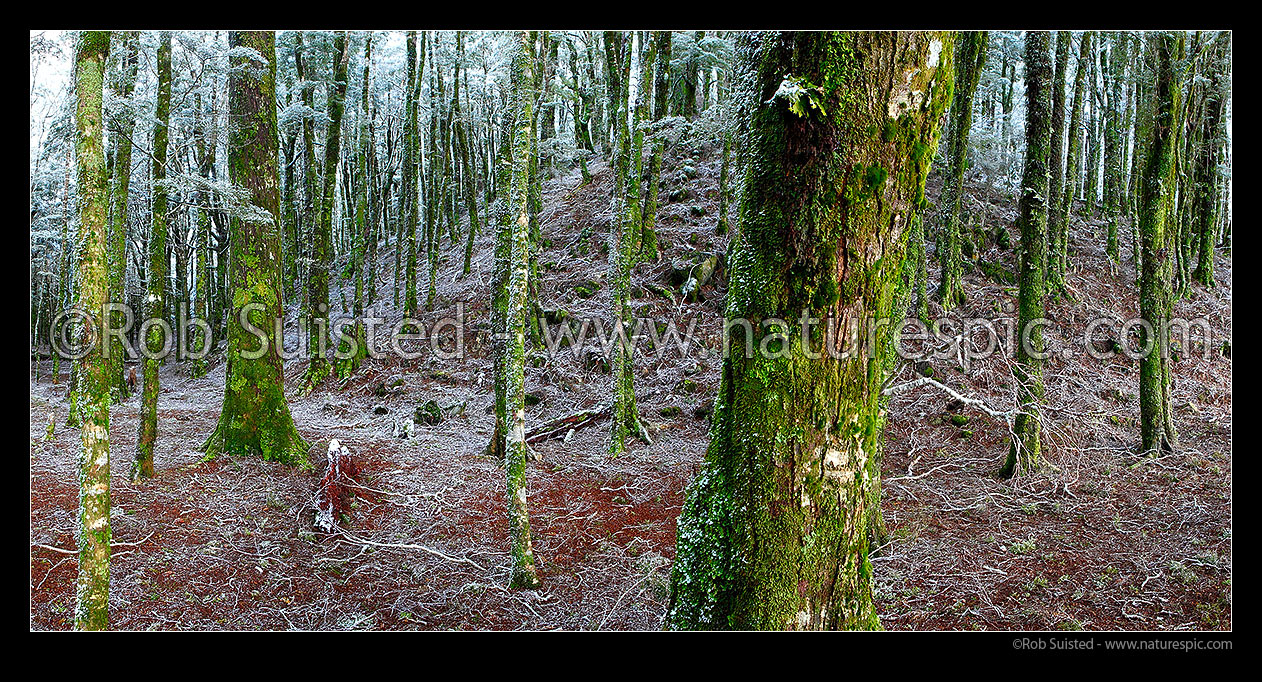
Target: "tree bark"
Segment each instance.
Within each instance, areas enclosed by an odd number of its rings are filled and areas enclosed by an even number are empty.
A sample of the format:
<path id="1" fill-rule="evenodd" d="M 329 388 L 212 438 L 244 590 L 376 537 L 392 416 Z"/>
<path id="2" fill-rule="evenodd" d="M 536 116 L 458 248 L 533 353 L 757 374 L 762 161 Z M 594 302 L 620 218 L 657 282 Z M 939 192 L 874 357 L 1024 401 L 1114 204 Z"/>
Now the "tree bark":
<path id="1" fill-rule="evenodd" d="M 730 266 L 727 319 L 748 321 L 761 341 L 748 354 L 738 324 L 729 340 L 705 463 L 689 489 L 680 520 L 666 627 L 676 629 L 860 629 L 880 627 L 872 603 L 867 530 L 873 481 L 872 457 L 881 440 L 880 391 L 885 343 L 824 337 L 825 328 L 788 322 L 803 316 L 842 330 L 890 315 L 910 216 L 923 199 L 924 182 L 951 87 L 952 42 L 949 34 L 916 32 L 878 33 L 784 32 L 743 34 L 736 50 L 751 98 L 748 163 Z"/>
<path id="2" fill-rule="evenodd" d="M 1048 164 L 1052 127 L 1051 117 L 1053 73 L 1050 32 L 1028 31 L 1026 37 L 1024 56 L 1027 106 L 1026 119 L 1026 150 L 1018 222 L 1021 238 L 1017 361 L 1014 371 L 1020 413 L 1015 418 L 1009 454 L 1000 474 L 1006 478 L 1038 469 L 1041 451 L 1039 409 L 1043 395 L 1042 366 L 1043 342 L 1041 326 L 1034 321 L 1042 318 L 1045 297 L 1044 270 L 1047 254 L 1046 232 L 1048 215 L 1047 201 L 1049 177 Z"/>
<path id="3" fill-rule="evenodd" d="M 149 265 L 147 281 L 146 319 L 165 319 L 165 281 L 167 277 L 167 225 L 168 193 L 165 185 L 169 130 L 172 68 L 171 61 L 171 32 L 163 32 L 157 54 L 158 89 L 155 113 L 156 121 L 153 134 L 153 155 L 151 176 L 153 185 L 152 227 L 149 239 Z M 157 404 L 159 392 L 159 367 L 161 359 L 156 356 L 163 350 L 164 330 L 157 324 L 150 326 L 144 342 L 149 352 L 143 359 L 143 385 L 137 446 L 131 474 L 133 479 L 150 478 L 154 475 L 153 452 L 157 434 Z"/>
<path id="4" fill-rule="evenodd" d="M 250 47 L 262 55 L 263 64 L 243 56 L 233 56 L 229 85 L 229 108 L 233 124 L 228 143 L 231 182 L 249 192 L 249 204 L 231 222 L 229 273 L 233 294 L 228 326 L 228 345 L 224 400 L 217 428 L 200 448 L 210 456 L 225 454 L 262 456 L 266 460 L 305 465 L 309 445 L 297 431 L 285 399 L 283 366 L 279 352 L 283 339 L 277 332 L 277 320 L 283 320 L 280 292 L 281 265 L 280 254 L 278 175 L 277 118 L 275 94 L 275 34 L 269 31 L 230 31 L 229 47 Z"/>
<path id="5" fill-rule="evenodd" d="M 109 374 L 100 343 L 79 361 L 78 396 L 81 436 L 78 458 L 80 491 L 75 630 L 103 630 L 108 628 L 109 576 L 111 530 L 110 523 Z M 74 73 L 76 100 L 76 159 L 79 195 L 80 228 L 78 238 L 81 254 L 78 269 L 79 303 L 90 315 L 79 330 L 84 341 L 92 337 L 93 317 L 101 315 L 108 300 L 106 242 L 108 202 L 107 178 L 104 155 L 102 110 L 104 69 L 108 58 L 110 35 L 109 31 L 83 31 L 76 45 Z"/>

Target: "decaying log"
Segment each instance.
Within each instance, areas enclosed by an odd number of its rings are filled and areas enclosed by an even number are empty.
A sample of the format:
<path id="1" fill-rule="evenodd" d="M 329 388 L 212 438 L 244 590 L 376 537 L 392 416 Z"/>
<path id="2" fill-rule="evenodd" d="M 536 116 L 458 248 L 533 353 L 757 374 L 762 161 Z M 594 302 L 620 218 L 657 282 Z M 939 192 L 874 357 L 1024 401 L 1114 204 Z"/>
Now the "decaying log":
<path id="1" fill-rule="evenodd" d="M 330 532 L 335 528 L 337 521 L 348 509 L 349 501 L 353 495 L 349 488 L 357 471 L 356 466 L 349 450 L 336 439 L 329 441 L 327 468 L 317 491 L 317 513 L 315 519 L 315 527 L 324 532 Z"/>

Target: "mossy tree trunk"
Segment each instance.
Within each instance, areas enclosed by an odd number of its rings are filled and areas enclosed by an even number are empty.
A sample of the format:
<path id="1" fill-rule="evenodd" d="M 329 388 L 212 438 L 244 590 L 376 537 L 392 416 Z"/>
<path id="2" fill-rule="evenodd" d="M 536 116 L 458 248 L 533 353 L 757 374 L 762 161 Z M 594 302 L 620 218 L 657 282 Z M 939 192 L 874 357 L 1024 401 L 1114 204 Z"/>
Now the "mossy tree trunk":
<path id="1" fill-rule="evenodd" d="M 655 45 L 656 61 L 654 87 L 653 120 L 659 120 L 667 115 L 669 106 L 670 80 L 670 69 L 672 38 L 670 31 L 658 31 L 653 34 Z"/>
<path id="2" fill-rule="evenodd" d="M 417 171 L 419 142 L 417 111 L 417 100 L 422 74 L 418 74 L 416 32 L 410 30 L 407 35 L 407 78 L 405 102 L 402 160 L 403 165 L 400 215 L 406 226 L 404 230 L 407 250 L 404 295 L 404 315 L 410 317 L 415 315 L 418 309 L 417 290 L 418 248 L 416 234 L 418 219 L 418 175 Z M 425 50 L 425 38 L 422 37 L 421 58 L 423 59 Z M 396 268 L 396 306 L 399 298 L 397 289 L 398 273 Z M 423 61 L 419 68 L 423 71 Z"/>
<path id="3" fill-rule="evenodd" d="M 281 283 L 280 233 L 276 218 L 279 212 L 278 137 L 275 91 L 275 34 L 269 31 L 230 31 L 229 47 L 249 47 L 262 55 L 263 63 L 241 56 L 233 56 L 229 87 L 229 110 L 232 123 L 228 142 L 230 182 L 248 192 L 250 202 L 231 222 L 229 274 L 233 291 L 227 331 L 228 344 L 224 401 L 217 427 L 201 448 L 210 457 L 221 453 L 260 456 L 267 460 L 304 464 L 310 446 L 297 431 L 285 399 L 283 367 L 279 351 L 283 340 L 277 333 L 276 322 L 282 315 L 280 291 Z"/>
<path id="4" fill-rule="evenodd" d="M 938 250 L 940 269 L 940 280 L 938 295 L 944 310 L 949 310 L 965 301 L 961 279 L 962 275 L 960 221 L 964 174 L 967 167 L 968 141 L 972 118 L 972 101 L 986 57 L 988 33 L 984 32 L 962 32 L 957 35 L 955 50 L 955 85 L 950 114 L 948 166 L 944 184 L 941 229 Z"/>
<path id="5" fill-rule="evenodd" d="M 125 304 L 127 225 L 132 157 L 132 137 L 135 124 L 135 112 L 130 100 L 137 81 L 139 31 L 127 31 L 116 34 L 121 39 L 123 51 L 120 64 L 120 74 L 117 89 L 119 111 L 115 114 L 115 155 L 113 173 L 113 210 L 109 240 L 109 290 L 111 303 Z M 124 376 L 125 352 L 121 341 L 115 338 L 111 343 L 109 361 L 110 387 L 119 403 L 129 396 L 129 388 Z M 111 328 L 123 327 L 124 312 L 112 313 Z"/>
<path id="6" fill-rule="evenodd" d="M 305 112 L 302 124 L 304 150 L 303 155 L 303 197 L 302 220 L 304 236 L 303 245 L 300 249 L 300 260 L 299 275 L 304 282 L 310 277 L 312 248 L 311 243 L 314 237 L 318 220 L 317 211 L 318 192 L 316 155 L 315 147 L 314 94 L 315 82 L 307 80 L 305 65 L 305 48 L 302 30 L 295 33 L 295 46 L 294 51 L 295 67 L 301 89 L 301 98 Z M 303 287 L 303 317 L 310 330 L 312 322 L 309 313 L 309 288 Z"/>
<path id="7" fill-rule="evenodd" d="M 747 163 L 730 266 L 727 320 L 748 320 L 755 331 L 753 353 L 747 353 L 739 324 L 729 339 L 704 467 L 690 486 L 680 520 L 666 627 L 676 629 L 855 629 L 880 627 L 872 603 L 867 535 L 873 458 L 881 438 L 880 394 L 886 342 L 869 343 L 865 332 L 850 344 L 836 331 L 891 315 L 909 218 L 923 200 L 924 180 L 938 140 L 938 125 L 951 92 L 952 38 L 945 33 L 898 33 L 771 32 L 742 35 L 736 51 L 751 99 Z M 812 329 L 797 321 L 805 314 L 817 322 Z"/>
<path id="8" fill-rule="evenodd" d="M 1055 215 L 1056 221 L 1049 226 L 1051 249 L 1048 260 L 1050 291 L 1064 291 L 1065 274 L 1068 267 L 1068 226 L 1078 192 L 1084 133 L 1082 120 L 1084 103 L 1086 96 L 1085 89 L 1092 36 L 1092 32 L 1085 32 L 1080 39 L 1079 54 L 1076 65 L 1074 92 L 1068 126 L 1068 146 L 1066 156 L 1066 169 L 1060 209 Z"/>
<path id="9" fill-rule="evenodd" d="M 1103 203 L 1106 222 L 1106 254 L 1109 258 L 1111 266 L 1115 266 L 1120 260 L 1119 237 L 1119 221 L 1122 204 L 1122 166 L 1124 151 L 1122 93 L 1122 84 L 1124 77 L 1126 57 L 1129 53 L 1126 33 L 1113 34 L 1109 47 L 1109 57 L 1106 82 L 1107 102 L 1105 117 Z"/>
<path id="10" fill-rule="evenodd" d="M 164 291 L 167 275 L 167 225 L 168 193 L 165 183 L 169 134 L 168 127 L 170 115 L 172 69 L 171 56 L 171 33 L 163 31 L 156 58 L 158 85 L 153 142 L 151 179 L 153 184 L 152 227 L 149 239 L 149 266 L 147 275 L 146 319 L 162 319 L 166 316 Z M 143 359 L 143 385 L 137 445 L 131 474 L 133 479 L 149 478 L 154 475 L 153 452 L 157 434 L 157 404 L 159 392 L 159 367 L 161 360 L 158 356 L 163 349 L 164 331 L 160 325 L 150 326 L 143 342 L 149 352 Z"/>
<path id="11" fill-rule="evenodd" d="M 1027 106 L 1026 119 L 1026 155 L 1019 206 L 1018 226 L 1021 236 L 1017 363 L 1014 368 L 1019 411 L 1015 419 L 1009 454 L 1000 474 L 1006 477 L 1027 473 L 1038 468 L 1041 448 L 1039 406 L 1043 398 L 1042 359 L 1044 346 L 1041 327 L 1036 321 L 1043 317 L 1045 293 L 1043 272 L 1047 256 L 1048 185 L 1049 181 L 1048 163 L 1052 129 L 1051 113 L 1053 73 L 1050 32 L 1028 31 L 1026 37 L 1024 56 Z"/>
<path id="12" fill-rule="evenodd" d="M 639 197 L 640 179 L 638 158 L 643 134 L 638 131 L 639 114 L 643 111 L 631 97 L 631 74 L 634 46 L 634 37 L 616 32 L 605 32 L 605 42 L 612 81 L 622 84 L 615 90 L 618 99 L 610 101 L 610 110 L 615 115 L 614 142 L 615 187 L 613 194 L 611 242 L 609 251 L 608 276 L 611 289 L 612 317 L 615 327 L 620 325 L 626 337 L 630 337 L 633 326 L 629 301 L 630 293 L 630 270 L 639 248 L 638 232 L 641 226 Z M 640 421 L 635 399 L 633 358 L 630 345 L 617 342 L 611 360 L 612 395 L 610 455 L 616 457 L 624 452 L 626 435 L 632 433 L 649 443 L 647 431 Z M 644 82 L 641 78 L 637 94 L 645 93 Z"/>
<path id="13" fill-rule="evenodd" d="M 506 309 L 507 346 L 505 354 L 505 406 L 507 417 L 505 440 L 505 460 L 507 500 L 510 531 L 510 548 L 512 560 L 510 586 L 516 588 L 531 588 L 540 584 L 534 561 L 529 519 L 526 473 L 528 452 L 525 437 L 525 402 L 524 379 L 530 246 L 529 157 L 532 149 L 535 78 L 530 34 L 522 31 L 517 37 L 518 45 L 513 60 L 512 83 L 516 112 L 513 129 L 511 186 L 508 198 L 512 217 Z"/>
<path id="14" fill-rule="evenodd" d="M 1140 205 L 1139 212 L 1142 243 L 1142 272 L 1140 286 L 1140 314 L 1150 327 L 1141 327 L 1141 348 L 1152 346 L 1140 362 L 1141 447 L 1147 452 L 1171 452 L 1177 445 L 1177 435 L 1173 424 L 1168 333 L 1163 332 L 1170 319 L 1172 308 L 1172 255 L 1176 245 L 1177 232 L 1169 222 L 1176 180 L 1176 150 L 1178 146 L 1178 114 L 1181 109 L 1181 84 L 1176 72 L 1176 61 L 1182 58 L 1183 38 L 1180 33 L 1163 32 L 1148 38 L 1154 41 L 1157 61 L 1152 126 L 1139 191 Z"/>
<path id="15" fill-rule="evenodd" d="M 370 156 L 373 152 L 370 146 L 369 103 L 373 35 L 371 31 L 366 35 L 360 105 L 358 112 L 358 126 L 359 148 L 355 156 L 355 196 L 354 219 L 352 231 L 352 247 L 350 256 L 354 289 L 353 309 L 355 349 L 351 357 L 338 360 L 338 375 L 344 378 L 356 371 L 367 352 L 366 328 L 363 322 L 365 300 L 365 258 L 372 225 L 370 205 L 371 197 Z"/>
<path id="16" fill-rule="evenodd" d="M 492 279 L 491 320 L 494 360 L 494 392 L 493 411 L 495 420 L 493 434 L 485 452 L 497 460 L 503 460 L 505 453 L 507 414 L 507 392 L 508 307 L 508 291 L 514 215 L 510 205 L 513 165 L 513 143 L 516 112 L 515 107 L 510 107 L 505 111 L 499 151 L 495 161 L 498 168 L 495 177 L 497 198 L 492 209 L 497 222 Z"/>
<path id="17" fill-rule="evenodd" d="M 1063 272 L 1053 264 L 1060 250 L 1060 241 L 1065 236 L 1059 227 L 1064 219 L 1062 201 L 1066 183 L 1065 165 L 1066 87 L 1071 36 L 1070 31 L 1058 31 L 1056 37 L 1055 62 L 1052 102 L 1052 131 L 1049 162 L 1050 176 L 1048 199 L 1048 257 L 1044 267 L 1045 291 L 1049 296 L 1065 292 Z"/>
<path id="18" fill-rule="evenodd" d="M 1197 220 L 1196 233 L 1198 262 L 1191 278 L 1207 287 L 1214 287 L 1214 252 L 1219 214 L 1218 190 L 1220 182 L 1219 164 L 1225 133 L 1224 109 L 1229 92 L 1226 73 L 1229 66 L 1224 56 L 1230 54 L 1230 34 L 1224 32 L 1218 36 L 1212 49 L 1205 106 L 1206 110 L 1202 125 L 1202 147 L 1197 157 L 1195 197 L 1196 207 L 1194 214 Z"/>
<path id="19" fill-rule="evenodd" d="M 462 170 L 463 192 L 469 220 L 469 228 L 466 240 L 462 270 L 462 277 L 470 273 L 475 238 L 481 229 L 478 211 L 476 181 L 473 159 L 473 147 L 470 140 L 471 135 L 466 129 L 468 125 L 462 112 L 460 98 L 459 66 L 464 63 L 464 46 L 462 33 L 457 31 L 457 75 L 453 95 L 453 117 L 454 135 Z M 554 49 L 559 42 L 554 44 Z"/>
<path id="20" fill-rule="evenodd" d="M 329 338 L 329 269 L 332 259 L 332 228 L 337 172 L 340 161 L 341 123 L 344 111 L 348 77 L 349 50 L 345 30 L 336 34 L 333 47 L 334 81 L 328 92 L 327 103 L 329 122 L 325 141 L 321 201 L 312 241 L 311 264 L 308 279 L 308 337 L 310 362 L 303 381 L 307 390 L 315 388 L 330 374 L 331 366 L 326 352 Z"/>
<path id="21" fill-rule="evenodd" d="M 109 428 L 110 381 L 102 344 L 79 360 L 78 396 L 81 436 L 78 458 L 80 491 L 78 546 L 78 569 L 74 623 L 76 630 L 105 630 L 108 626 L 109 576 L 111 527 Z M 80 253 L 78 268 L 79 304 L 93 316 L 101 315 L 108 300 L 106 240 L 108 204 L 107 171 L 104 157 L 102 108 L 104 71 L 110 45 L 109 31 L 84 31 L 79 35 L 75 50 L 74 83 L 76 98 L 76 156 L 80 222 L 78 238 Z M 78 331 L 84 341 L 92 337 L 94 321 L 89 316 Z"/>
<path id="22" fill-rule="evenodd" d="M 209 323 L 213 319 L 211 300 L 214 294 L 210 266 L 211 262 L 210 243 L 212 196 L 209 191 L 199 191 L 195 194 L 196 212 L 195 242 L 196 256 L 195 294 L 194 314 L 207 322 L 208 329 L 199 325 L 194 328 L 193 347 L 199 352 L 204 347 L 208 349 L 214 344 L 213 329 Z M 195 139 L 195 157 L 200 177 L 209 184 L 214 173 L 216 150 L 215 140 L 205 124 L 201 96 L 199 92 L 195 97 L 194 135 Z M 189 372 L 190 378 L 196 379 L 206 375 L 207 363 L 204 357 L 190 359 Z M 214 127 L 213 117 L 210 128 Z M 296 224 L 290 229 L 297 230 Z M 290 218 L 296 220 L 296 214 Z"/>

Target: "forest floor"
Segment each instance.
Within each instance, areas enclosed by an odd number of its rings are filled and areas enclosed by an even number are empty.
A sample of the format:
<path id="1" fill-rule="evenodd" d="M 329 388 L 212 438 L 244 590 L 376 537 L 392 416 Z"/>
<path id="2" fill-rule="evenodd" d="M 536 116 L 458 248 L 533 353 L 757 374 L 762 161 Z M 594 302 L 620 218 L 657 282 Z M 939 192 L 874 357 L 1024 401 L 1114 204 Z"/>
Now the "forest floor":
<path id="1" fill-rule="evenodd" d="M 542 588 L 510 592 L 503 470 L 483 451 L 491 435 L 492 358 L 480 335 L 467 341 L 464 360 L 370 358 L 356 375 L 300 396 L 301 359 L 286 363 L 288 396 L 300 432 L 313 444 L 309 469 L 228 456 L 205 462 L 196 449 L 216 425 L 224 381 L 222 349 L 207 376 L 192 381 L 179 361 L 162 367 L 155 478 L 135 485 L 126 477 L 137 434 L 139 395 L 111 409 L 113 528 L 111 627 L 118 629 L 658 629 L 665 611 L 677 515 L 708 443 L 708 411 L 719 382 L 719 362 L 666 356 L 636 364 L 636 396 L 655 443 L 632 441 L 620 459 L 606 456 L 609 419 L 532 447 L 538 459 L 529 466 L 531 523 Z M 1006 453 L 1007 425 L 930 387 L 893 393 L 886 428 L 882 511 L 891 536 L 873 555 L 876 604 L 885 629 L 1229 629 L 1231 625 L 1231 358 L 1187 352 L 1173 365 L 1175 414 L 1182 448 L 1154 459 L 1138 455 L 1138 361 L 1061 354 L 1079 341 L 1087 320 L 1100 315 L 1134 317 L 1137 303 L 1127 253 L 1114 276 L 1103 253 L 1101 221 L 1075 220 L 1069 284 L 1076 300 L 1051 303 L 1047 384 L 1046 469 L 1009 482 L 993 475 Z M 55 385 L 46 360 L 32 376 L 30 402 L 31 628 L 68 629 L 73 621 L 77 508 L 77 429 L 67 428 L 66 368 Z M 658 223 L 664 258 L 635 269 L 636 313 L 662 320 L 696 320 L 695 343 L 717 349 L 725 289 L 721 272 L 694 304 L 653 293 L 672 270 L 725 250 L 728 237 L 716 234 L 718 160 L 709 148 L 666 162 Z M 603 238 L 608 234 L 610 170 L 592 163 L 594 182 L 581 188 L 577 172 L 545 182 L 539 303 L 577 317 L 611 318 Z M 528 412 L 529 424 L 604 405 L 612 387 L 601 365 L 566 352 L 530 355 L 526 389 L 540 400 Z M 478 239 L 471 275 L 460 278 L 462 246 L 443 245 L 432 321 L 463 309 L 466 326 L 488 330 L 492 238 Z M 360 469 L 350 513 L 334 533 L 313 531 L 314 497 L 330 438 L 348 445 Z M 966 363 L 934 362 L 934 377 L 1003 411 L 1013 405 L 1009 360 L 999 355 Z M 1216 289 L 1197 287 L 1175 307 L 1177 316 L 1209 319 L 1218 346 L 1231 336 L 1231 261 L 1219 254 Z M 1016 288 L 970 267 L 965 314 L 990 319 L 1015 310 Z M 977 188 L 968 205 L 975 222 L 1012 228 L 1016 200 Z M 393 437 L 393 423 L 430 399 L 443 408 L 444 420 L 405 440 Z M 394 320 L 392 264 L 383 257 L 377 284 L 380 315 Z M 979 260 L 1015 270 L 1014 251 L 991 245 L 977 250 Z M 913 378 L 910 365 L 893 382 Z"/>

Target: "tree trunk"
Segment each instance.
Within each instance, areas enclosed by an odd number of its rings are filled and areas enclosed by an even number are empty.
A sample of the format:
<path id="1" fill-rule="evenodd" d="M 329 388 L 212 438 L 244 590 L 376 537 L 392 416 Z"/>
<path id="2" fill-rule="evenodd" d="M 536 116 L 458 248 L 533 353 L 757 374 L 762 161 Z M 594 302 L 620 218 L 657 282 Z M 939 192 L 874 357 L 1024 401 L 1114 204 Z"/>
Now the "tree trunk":
<path id="1" fill-rule="evenodd" d="M 505 357 L 507 427 L 505 437 L 505 463 L 512 562 L 510 588 L 532 588 L 539 584 L 534 561 L 527 502 L 524 369 L 530 241 L 529 159 L 534 131 L 532 110 L 535 78 L 529 33 L 521 32 L 517 38 L 519 43 L 513 62 L 514 105 L 517 109 L 513 128 L 512 179 L 509 202 L 512 219 L 506 308 L 507 346 Z"/>
<path id="2" fill-rule="evenodd" d="M 78 573 L 76 591 L 75 630 L 105 630 L 108 626 L 110 531 L 109 374 L 103 350 L 99 344 L 79 360 L 78 402 L 82 427 L 78 458 L 80 490 L 78 550 Z M 100 315 L 108 301 L 106 240 L 107 231 L 108 191 L 104 156 L 102 111 L 104 67 L 108 59 L 110 36 L 109 31 L 85 31 L 80 34 L 76 47 L 74 73 L 76 98 L 76 151 L 80 220 L 78 240 L 81 252 L 78 270 L 79 304 L 94 316 Z M 94 321 L 87 317 L 80 330 L 82 342 L 92 337 Z"/>
<path id="3" fill-rule="evenodd" d="M 138 66 L 138 31 L 120 32 L 124 51 L 120 65 L 121 73 L 118 92 L 122 108 L 117 117 L 113 194 L 114 198 L 113 218 L 109 240 L 109 290 L 111 303 L 125 304 L 127 225 L 132 153 L 132 137 L 135 123 L 135 114 L 130 101 L 136 81 Z M 130 393 L 124 377 L 125 354 L 122 342 L 114 339 L 110 346 L 109 371 L 111 391 L 116 392 L 117 402 L 125 401 Z M 122 328 L 125 317 L 124 313 L 118 312 L 111 315 L 111 328 Z"/>
<path id="4" fill-rule="evenodd" d="M 303 381 L 307 390 L 317 387 L 330 372 L 331 368 L 326 352 L 329 335 L 329 269 L 332 257 L 332 226 L 337 174 L 340 156 L 340 128 L 344 111 L 347 86 L 349 53 L 345 31 L 339 31 L 335 37 L 333 58 L 334 62 L 335 80 L 328 93 L 328 114 L 330 120 L 326 136 L 321 203 L 312 241 L 312 254 L 308 285 L 308 331 L 310 363 Z"/>
<path id="5" fill-rule="evenodd" d="M 275 93 L 275 34 L 269 31 L 233 31 L 228 34 L 230 47 L 250 47 L 261 54 L 266 63 L 253 63 L 251 69 L 245 68 L 248 57 L 234 55 L 229 83 L 229 110 L 234 123 L 228 139 L 230 181 L 250 193 L 247 213 L 232 221 L 230 276 L 233 292 L 228 327 L 228 348 L 224 399 L 218 426 L 201 448 L 209 457 L 220 453 L 261 456 L 266 460 L 303 464 L 310 446 L 297 431 L 284 396 L 283 366 L 279 351 L 283 339 L 277 332 L 277 319 L 284 319 L 280 301 L 281 272 L 279 227 L 273 217 L 279 213 L 278 179 L 277 120 Z"/>
<path id="6" fill-rule="evenodd" d="M 1060 249 L 1059 241 L 1064 236 L 1058 228 L 1063 219 L 1062 195 L 1065 189 L 1065 173 L 1066 85 L 1071 37 L 1070 31 L 1058 31 L 1056 37 L 1055 66 L 1052 101 L 1052 130 L 1049 163 L 1051 173 L 1048 197 L 1048 258 L 1044 265 L 1045 293 L 1050 295 L 1064 292 L 1063 274 L 1053 263 Z"/>
<path id="7" fill-rule="evenodd" d="M 153 186 L 152 228 L 149 240 L 149 268 L 147 281 L 146 318 L 152 320 L 165 318 L 165 284 L 168 260 L 166 249 L 168 194 L 165 186 L 172 76 L 170 32 L 163 32 L 157 55 L 158 90 L 155 115 L 156 121 L 153 134 L 153 156 L 151 177 Z M 154 475 L 153 452 L 157 434 L 157 404 L 159 392 L 159 354 L 164 348 L 164 331 L 161 326 L 155 324 L 150 326 L 143 342 L 148 350 L 143 361 L 143 384 L 136 454 L 131 474 L 133 479 L 150 478 Z"/>
<path id="8" fill-rule="evenodd" d="M 938 294 L 944 310 L 949 310 L 965 301 L 961 280 L 960 214 L 963 196 L 963 182 L 967 161 L 968 140 L 972 117 L 972 100 L 986 57 L 987 32 L 963 32 L 958 35 L 955 48 L 955 79 L 954 94 L 950 115 L 948 168 L 942 201 L 945 218 L 942 225 L 941 240 L 938 248 L 941 274 Z"/>
<path id="9" fill-rule="evenodd" d="M 1176 150 L 1178 146 L 1178 117 L 1181 106 L 1181 83 L 1175 72 L 1175 62 L 1182 58 L 1183 39 L 1181 34 L 1163 32 L 1149 39 L 1155 41 L 1158 63 L 1151 139 L 1149 143 L 1140 188 L 1140 230 L 1143 246 L 1140 298 L 1140 314 L 1149 327 L 1141 327 L 1141 350 L 1149 350 L 1140 360 L 1141 441 L 1144 452 L 1171 452 L 1177 445 L 1171 404 L 1168 326 L 1172 309 L 1172 252 L 1176 247 L 1177 230 L 1168 222 L 1176 179 Z"/>
<path id="10" fill-rule="evenodd" d="M 1092 32 L 1085 32 L 1080 39 L 1080 49 L 1076 67 L 1074 93 L 1068 128 L 1068 149 L 1066 155 L 1065 185 L 1062 198 L 1062 205 L 1057 215 L 1057 222 L 1050 227 L 1054 249 L 1049 257 L 1048 267 L 1052 273 L 1050 278 L 1056 289 L 1063 290 L 1065 274 L 1068 266 L 1068 225 L 1078 191 L 1083 142 L 1083 128 L 1082 119 L 1085 96 L 1085 86 L 1092 36 Z"/>
<path id="11" fill-rule="evenodd" d="M 1047 254 L 1046 232 L 1048 213 L 1047 201 L 1049 176 L 1048 163 L 1052 129 L 1051 113 L 1052 101 L 1051 95 L 1053 74 L 1050 32 L 1028 31 L 1026 37 L 1024 56 L 1027 106 L 1026 121 L 1026 154 L 1020 198 L 1018 223 L 1021 236 L 1018 332 L 1019 343 L 1014 374 L 1020 411 L 1015 419 L 1009 455 L 1000 473 L 1006 477 L 1030 472 L 1038 468 L 1041 447 L 1040 438 L 1039 404 L 1043 398 L 1042 364 L 1043 342 L 1041 326 L 1035 322 L 1043 317 L 1044 297 L 1044 270 Z"/>
<path id="12" fill-rule="evenodd" d="M 881 441 L 879 399 L 885 344 L 824 339 L 824 328 L 800 329 L 824 318 L 835 330 L 891 315 L 909 217 L 923 199 L 924 180 L 938 140 L 938 124 L 951 92 L 951 36 L 919 32 L 849 33 L 784 32 L 742 35 L 737 51 L 752 97 L 746 186 L 739 203 L 739 231 L 730 264 L 727 320 L 747 320 L 763 341 L 750 353 L 738 330 L 729 339 L 704 467 L 691 485 L 680 520 L 666 627 L 678 629 L 855 629 L 880 627 L 872 603 L 867 531 L 872 480 L 871 457 Z"/>

